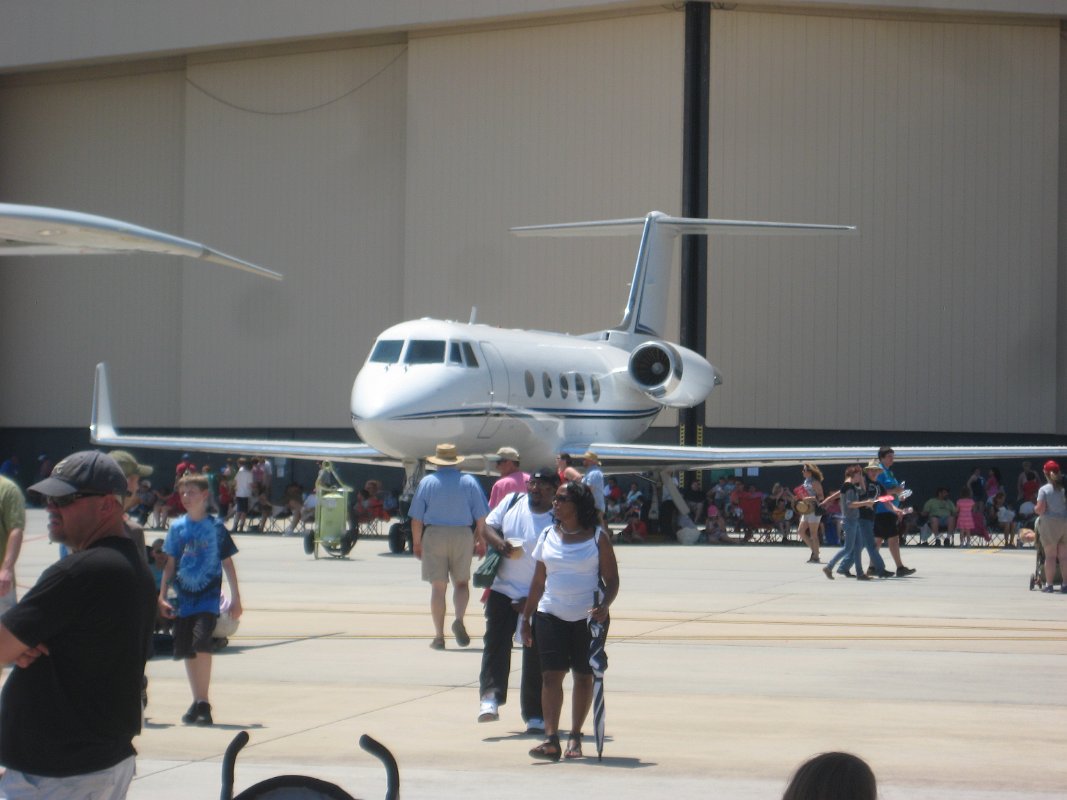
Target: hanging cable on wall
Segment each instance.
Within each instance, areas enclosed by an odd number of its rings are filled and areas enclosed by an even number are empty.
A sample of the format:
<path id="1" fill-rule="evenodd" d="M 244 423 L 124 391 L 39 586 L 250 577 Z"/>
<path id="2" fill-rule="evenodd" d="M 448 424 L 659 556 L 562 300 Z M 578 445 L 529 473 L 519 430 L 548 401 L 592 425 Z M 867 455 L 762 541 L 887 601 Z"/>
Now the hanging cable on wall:
<path id="1" fill-rule="evenodd" d="M 338 102 L 353 95 L 374 81 L 396 63 L 408 51 L 405 45 L 393 58 L 376 72 L 354 87 L 333 98 L 317 104 L 303 108 L 279 111 L 262 110 L 239 105 L 223 98 L 201 86 L 187 76 L 185 79 L 186 83 L 206 96 L 227 107 L 246 113 L 273 116 L 293 115 L 313 112 Z"/>

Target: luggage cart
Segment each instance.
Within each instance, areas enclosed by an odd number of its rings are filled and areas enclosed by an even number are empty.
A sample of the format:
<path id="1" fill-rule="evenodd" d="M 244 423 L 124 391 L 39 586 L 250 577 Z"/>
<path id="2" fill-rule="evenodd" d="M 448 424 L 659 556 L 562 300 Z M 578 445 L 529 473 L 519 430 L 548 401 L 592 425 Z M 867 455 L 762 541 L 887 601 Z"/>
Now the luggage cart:
<path id="1" fill-rule="evenodd" d="M 328 556 L 336 558 L 345 558 L 355 546 L 358 534 L 349 530 L 349 500 L 352 489 L 339 479 L 329 461 L 324 461 L 316 482 L 317 502 L 315 508 L 314 529 L 305 539 L 305 551 L 316 559 L 320 558 L 320 551 Z"/>

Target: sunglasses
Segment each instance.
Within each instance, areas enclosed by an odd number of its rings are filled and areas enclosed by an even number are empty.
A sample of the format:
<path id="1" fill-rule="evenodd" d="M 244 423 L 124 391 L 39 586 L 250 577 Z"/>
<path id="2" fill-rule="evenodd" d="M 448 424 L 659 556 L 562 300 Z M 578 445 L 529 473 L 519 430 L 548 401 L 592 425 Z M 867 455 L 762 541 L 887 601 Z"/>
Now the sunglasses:
<path id="1" fill-rule="evenodd" d="M 88 497 L 99 497 L 104 495 L 98 493 L 76 493 L 68 495 L 51 497 L 46 498 L 46 505 L 57 508 L 64 508 L 69 506 L 78 500 Z"/>
<path id="2" fill-rule="evenodd" d="M 570 497 L 565 494 L 558 494 L 553 497 L 553 502 L 557 502 L 561 503 L 566 502 L 574 502 Z"/>

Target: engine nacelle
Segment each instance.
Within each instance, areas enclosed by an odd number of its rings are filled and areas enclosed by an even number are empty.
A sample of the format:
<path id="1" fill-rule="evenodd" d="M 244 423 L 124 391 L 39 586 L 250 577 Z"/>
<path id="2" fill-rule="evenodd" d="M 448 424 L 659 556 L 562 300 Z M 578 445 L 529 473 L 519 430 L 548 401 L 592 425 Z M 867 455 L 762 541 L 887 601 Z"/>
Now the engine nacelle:
<path id="1" fill-rule="evenodd" d="M 640 345 L 632 351 L 628 365 L 628 373 L 638 389 L 660 404 L 670 407 L 687 408 L 694 406 L 705 400 L 715 386 L 722 382 L 716 368 L 696 353 L 678 345 L 660 341 L 649 341 Z"/>

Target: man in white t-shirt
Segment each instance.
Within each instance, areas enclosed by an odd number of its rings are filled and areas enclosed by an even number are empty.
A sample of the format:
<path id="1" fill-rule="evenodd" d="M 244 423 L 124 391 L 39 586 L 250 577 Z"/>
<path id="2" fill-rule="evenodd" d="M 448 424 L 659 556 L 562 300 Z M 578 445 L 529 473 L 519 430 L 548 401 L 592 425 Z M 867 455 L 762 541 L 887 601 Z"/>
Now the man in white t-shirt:
<path id="1" fill-rule="evenodd" d="M 499 720 L 499 706 L 506 703 L 513 640 L 535 567 L 532 554 L 541 532 L 553 523 L 552 500 L 561 480 L 553 467 L 546 466 L 534 472 L 527 483 L 527 494 L 513 493 L 504 497 L 486 518 L 486 543 L 501 552 L 502 560 L 485 605 L 486 627 L 480 677 L 480 696 L 479 723 Z M 541 703 L 541 672 L 538 652 L 535 645 L 523 648 L 520 706 L 529 733 L 544 733 L 544 724 Z M 509 540 L 522 540 L 521 548 L 512 544 Z M 518 557 L 509 557 L 516 549 L 522 552 Z"/>
<path id="2" fill-rule="evenodd" d="M 246 458 L 239 458 L 237 462 L 238 468 L 235 478 L 235 488 L 236 514 L 234 532 L 242 531 L 246 523 L 253 491 L 253 473 Z"/>

